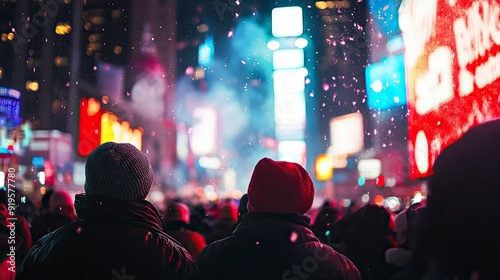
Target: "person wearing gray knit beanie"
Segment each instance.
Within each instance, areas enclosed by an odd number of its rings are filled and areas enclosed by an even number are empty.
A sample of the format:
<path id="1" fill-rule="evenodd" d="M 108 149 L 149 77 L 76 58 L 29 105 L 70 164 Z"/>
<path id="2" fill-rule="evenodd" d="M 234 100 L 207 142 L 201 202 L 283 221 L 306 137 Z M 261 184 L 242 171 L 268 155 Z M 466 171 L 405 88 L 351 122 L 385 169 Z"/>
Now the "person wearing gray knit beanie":
<path id="1" fill-rule="evenodd" d="M 84 186 L 85 194 L 93 196 L 101 196 L 119 199 L 128 201 L 145 199 L 149 192 L 152 185 L 154 174 L 150 163 L 148 159 L 142 152 L 132 145 L 127 143 L 120 143 L 108 142 L 101 145 L 97 148 L 88 156 L 85 167 L 85 172 L 86 180 Z"/>
<path id="2" fill-rule="evenodd" d="M 166 233 L 161 214 L 155 206 L 146 199 L 153 182 L 153 170 L 147 156 L 131 144 L 108 142 L 99 146 L 88 156 L 85 167 L 84 194 L 76 194 L 74 203 L 78 220 L 64 225 L 44 236 L 34 245 L 20 266 L 16 270 L 16 280 L 71 279 L 75 280 L 94 279 L 98 280 L 121 279 L 146 279 L 150 280 L 171 279 L 180 279 L 199 280 L 201 276 L 190 253 L 176 240 Z"/>

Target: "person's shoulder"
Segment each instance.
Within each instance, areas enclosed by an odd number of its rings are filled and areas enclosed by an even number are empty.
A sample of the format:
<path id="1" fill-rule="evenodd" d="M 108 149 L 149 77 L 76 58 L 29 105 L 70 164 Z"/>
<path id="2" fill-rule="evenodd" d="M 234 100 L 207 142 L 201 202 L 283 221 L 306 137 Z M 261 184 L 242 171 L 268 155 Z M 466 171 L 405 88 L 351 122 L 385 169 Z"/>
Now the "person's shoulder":
<path id="1" fill-rule="evenodd" d="M 72 246 L 67 246 L 67 242 L 71 240 L 71 236 L 75 233 L 78 234 L 77 229 L 80 225 L 76 222 L 72 222 L 61 227 L 43 236 L 32 246 L 18 272 L 24 273 L 27 270 L 32 270 L 36 271 L 41 268 L 47 265 L 47 262 L 56 255 L 63 254 L 72 254 Z"/>
<path id="2" fill-rule="evenodd" d="M 221 254 L 221 251 L 230 249 L 235 240 L 238 238 L 233 235 L 223 239 L 215 241 L 211 243 L 206 245 L 201 252 L 199 258 L 198 256 L 197 262 L 203 263 L 204 262 L 208 259 L 210 259 L 222 257 L 226 255 L 227 254 Z"/>
<path id="3" fill-rule="evenodd" d="M 329 275 L 335 275 L 344 279 L 361 279 L 361 275 L 355 264 L 344 255 L 331 247 L 318 241 L 308 241 L 295 247 L 296 258 L 302 259 L 302 266 L 312 265 L 316 266 L 318 270 L 328 274 Z"/>

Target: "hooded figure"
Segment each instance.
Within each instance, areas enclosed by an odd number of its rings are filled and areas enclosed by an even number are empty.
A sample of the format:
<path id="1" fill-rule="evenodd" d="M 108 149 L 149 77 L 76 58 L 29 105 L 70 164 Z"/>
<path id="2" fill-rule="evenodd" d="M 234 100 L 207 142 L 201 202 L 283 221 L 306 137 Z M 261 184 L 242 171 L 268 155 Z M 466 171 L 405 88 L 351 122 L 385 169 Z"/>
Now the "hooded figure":
<path id="1" fill-rule="evenodd" d="M 164 232 L 161 217 L 156 208 L 145 199 L 149 192 L 153 181 L 153 172 L 148 158 L 132 145 L 107 142 L 94 150 L 87 158 L 85 169 L 85 194 L 77 195 L 75 199 L 75 207 L 79 220 L 65 225 L 40 239 L 38 243 L 31 249 L 22 265 L 18 269 L 16 279 L 106 279 L 198 279 L 199 275 L 193 261 L 185 249 Z"/>
<path id="2" fill-rule="evenodd" d="M 306 170 L 300 164 L 263 158 L 256 165 L 251 178 L 248 189 L 248 213 L 244 214 L 241 222 L 231 236 L 213 243 L 204 248 L 198 259 L 198 265 L 203 279 L 361 279 L 359 272 L 353 263 L 344 256 L 338 253 L 328 246 L 321 243 L 314 235 L 309 226 L 310 220 L 304 214 L 311 208 L 314 196 L 314 188 L 312 180 Z"/>
<path id="3" fill-rule="evenodd" d="M 429 181 L 429 193 L 424 210 L 417 219 L 417 228 L 416 243 L 414 249 L 414 275 L 419 279 L 499 279 L 500 272 L 497 255 L 500 250 L 500 211 L 498 211 L 498 199 L 500 195 L 500 120 L 496 119 L 482 124 L 469 129 L 461 138 L 444 149 L 436 160 L 433 166 L 434 172 Z"/>

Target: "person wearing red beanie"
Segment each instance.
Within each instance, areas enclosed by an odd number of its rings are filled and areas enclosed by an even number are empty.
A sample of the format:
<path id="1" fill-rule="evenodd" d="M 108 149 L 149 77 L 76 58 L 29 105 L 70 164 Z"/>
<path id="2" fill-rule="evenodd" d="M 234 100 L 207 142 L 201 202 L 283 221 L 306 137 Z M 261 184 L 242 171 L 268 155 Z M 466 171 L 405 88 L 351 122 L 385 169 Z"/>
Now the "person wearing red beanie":
<path id="1" fill-rule="evenodd" d="M 203 279 L 332 279 L 361 279 L 361 275 L 356 267 L 349 259 L 332 248 L 320 242 L 314 235 L 310 227 L 310 219 L 304 214 L 311 208 L 315 192 L 313 183 L 308 173 L 300 164 L 291 162 L 273 160 L 269 158 L 263 158 L 255 166 L 248 188 L 248 213 L 244 214 L 242 219 L 231 236 L 214 242 L 203 249 L 196 261 Z"/>
<path id="2" fill-rule="evenodd" d="M 308 173 L 300 164 L 291 162 L 279 161 L 275 161 L 269 158 L 263 158 L 256 165 L 249 184 L 248 191 L 249 202 L 247 207 L 249 212 L 261 212 L 284 213 L 305 214 L 311 207 L 313 202 L 315 191 L 313 183 Z"/>

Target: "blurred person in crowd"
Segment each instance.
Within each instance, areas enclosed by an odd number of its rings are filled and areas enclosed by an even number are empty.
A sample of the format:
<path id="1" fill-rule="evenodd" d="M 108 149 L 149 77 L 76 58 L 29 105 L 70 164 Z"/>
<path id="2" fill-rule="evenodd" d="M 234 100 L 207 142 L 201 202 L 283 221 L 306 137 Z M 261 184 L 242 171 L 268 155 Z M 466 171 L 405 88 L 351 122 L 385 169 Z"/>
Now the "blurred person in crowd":
<path id="1" fill-rule="evenodd" d="M 16 279 L 106 279 L 198 279 L 199 274 L 192 259 L 187 251 L 164 232 L 161 215 L 151 203 L 145 200 L 151 188 L 153 180 L 153 172 L 148 158 L 131 144 L 108 142 L 99 146 L 88 156 L 85 167 L 85 193 L 76 195 L 75 200 L 75 207 L 78 217 L 78 221 L 67 224 L 45 236 L 33 247 L 17 272 Z"/>
<path id="2" fill-rule="evenodd" d="M 322 242 L 326 244 L 329 236 L 331 235 L 330 228 L 338 219 L 339 215 L 339 211 L 332 202 L 326 201 L 320 209 L 316 216 L 315 220 L 311 227 L 314 233 L 318 238 Z"/>
<path id="3" fill-rule="evenodd" d="M 45 200 L 46 204 L 44 207 L 44 200 L 46 193 L 42 199 L 42 209 L 44 209 L 39 216 L 35 216 L 32 222 L 31 229 L 31 233 L 34 244 L 43 236 L 68 223 L 76 221 L 76 217 L 73 200 L 67 190 L 59 189 L 60 190 L 50 191 L 49 198 Z"/>
<path id="4" fill-rule="evenodd" d="M 43 212 L 49 211 L 50 208 L 49 203 L 51 195 L 55 192 L 53 191 L 55 190 L 50 189 L 46 190 L 45 194 L 43 194 L 41 201 L 41 205 L 39 208 L 39 212 L 40 216 Z"/>
<path id="5" fill-rule="evenodd" d="M 391 214 L 385 207 L 368 204 L 351 214 L 346 216 L 348 220 L 348 224 L 338 246 L 336 246 L 337 250 L 347 256 L 357 267 L 361 273 L 364 280 L 388 280 L 399 270 L 396 266 L 387 263 L 385 259 L 385 252 L 389 249 L 398 246 L 395 240 L 394 223 Z"/>
<path id="6" fill-rule="evenodd" d="M 16 213 L 17 207 L 15 196 L 19 194 L 14 191 L 9 192 L 4 186 L 0 190 L 0 258 L 1 266 L 0 264 L 1 275 L 5 276 L 5 279 L 11 279 L 8 277 L 14 277 L 18 267 L 20 266 L 26 256 L 32 245 L 32 241 L 27 220 L 22 216 Z M 8 271 L 4 271 L 6 267 Z"/>
<path id="7" fill-rule="evenodd" d="M 232 234 L 237 224 L 238 216 L 238 207 L 231 201 L 221 203 L 218 213 L 218 216 L 213 225 L 210 232 L 206 234 L 207 243 L 211 243 L 218 240 L 228 237 Z"/>
<path id="8" fill-rule="evenodd" d="M 202 252 L 197 261 L 203 279 L 361 279 L 359 272 L 354 264 L 344 256 L 338 253 L 330 247 L 323 244 L 315 237 L 309 225 L 310 221 L 304 214 L 311 208 L 314 196 L 314 185 L 308 173 L 300 164 L 263 158 L 255 166 L 248 188 L 248 213 L 244 215 L 241 222 L 231 236 L 208 245 Z"/>
<path id="9" fill-rule="evenodd" d="M 414 251 L 414 274 L 416 279 L 481 279 L 499 279 L 500 272 L 497 255 L 500 250 L 500 211 L 498 211 L 498 200 L 500 196 L 500 120 L 496 119 L 471 128 L 458 140 L 444 149 L 437 158 L 433 166 L 433 171 L 428 184 L 428 194 L 424 211 L 417 220 L 417 230 L 416 245 Z"/>
<path id="10" fill-rule="evenodd" d="M 398 243 L 398 247 L 388 249 L 385 253 L 386 263 L 394 265 L 401 269 L 390 279 L 395 280 L 400 280 L 411 279 L 411 267 L 410 269 L 413 254 L 412 249 L 412 241 L 415 237 L 415 227 L 417 218 L 422 208 L 409 208 L 400 212 L 395 219 L 395 224 L 396 240 Z"/>
<path id="11" fill-rule="evenodd" d="M 166 213 L 164 219 L 165 232 L 171 236 L 179 242 L 190 254 L 195 261 L 198 257 L 200 252 L 206 245 L 205 239 L 203 235 L 190 229 L 190 209 L 185 203 L 175 202 L 170 204 L 167 208 Z"/>
<path id="12" fill-rule="evenodd" d="M 203 235 L 207 234 L 210 230 L 210 226 L 207 220 L 207 213 L 204 205 L 202 204 L 198 204 L 193 207 L 191 211 L 190 220 L 190 227 L 192 230 L 202 234 Z"/>

